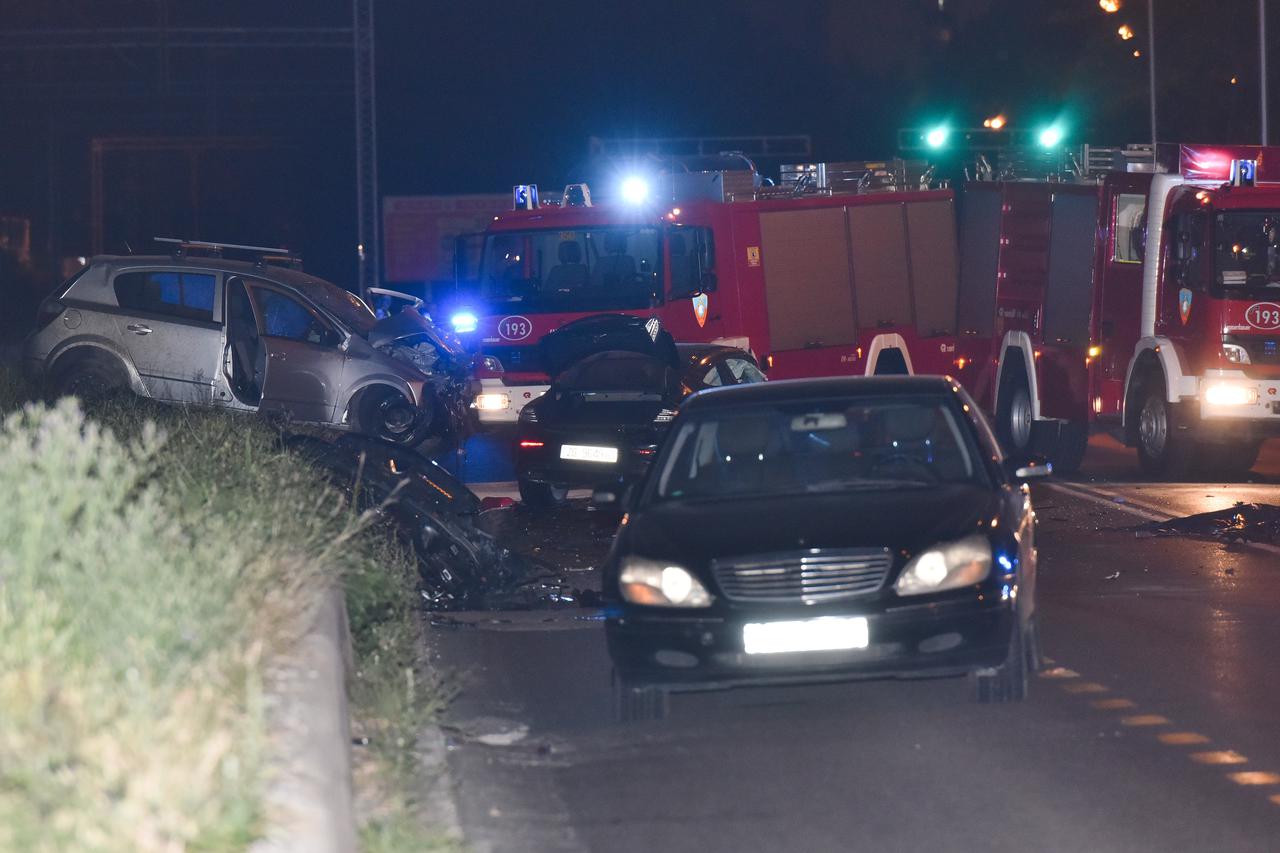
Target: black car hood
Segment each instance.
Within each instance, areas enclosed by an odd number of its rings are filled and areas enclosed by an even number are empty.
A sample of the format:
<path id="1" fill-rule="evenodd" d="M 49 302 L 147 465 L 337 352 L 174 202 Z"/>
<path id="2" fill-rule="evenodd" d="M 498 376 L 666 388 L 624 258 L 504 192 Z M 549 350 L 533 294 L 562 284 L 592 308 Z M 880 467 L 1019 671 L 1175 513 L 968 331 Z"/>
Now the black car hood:
<path id="1" fill-rule="evenodd" d="M 367 337 L 370 344 L 376 348 L 385 347 L 397 341 L 416 336 L 425 335 L 435 347 L 452 355 L 457 355 L 462 352 L 461 348 L 456 342 L 441 334 L 438 328 L 418 311 L 411 308 L 405 308 L 398 313 L 375 322 Z"/>
<path id="2" fill-rule="evenodd" d="M 649 507 L 632 514 L 626 530 L 626 553 L 680 561 L 691 567 L 705 567 L 711 559 L 813 548 L 880 547 L 913 553 L 937 542 L 959 538 L 982 529 L 989 530 L 990 519 L 1000 514 L 1001 495 L 989 489 L 964 484 L 924 488 L 700 502 L 678 501 Z"/>
<path id="3" fill-rule="evenodd" d="M 619 314 L 588 317 L 568 324 L 542 338 L 539 343 L 542 364 L 550 376 L 555 377 L 579 361 L 594 354 L 611 351 L 633 352 L 656 357 L 676 369 L 681 367 L 674 340 L 667 331 L 659 329 L 656 335 L 651 334 L 644 318 Z"/>

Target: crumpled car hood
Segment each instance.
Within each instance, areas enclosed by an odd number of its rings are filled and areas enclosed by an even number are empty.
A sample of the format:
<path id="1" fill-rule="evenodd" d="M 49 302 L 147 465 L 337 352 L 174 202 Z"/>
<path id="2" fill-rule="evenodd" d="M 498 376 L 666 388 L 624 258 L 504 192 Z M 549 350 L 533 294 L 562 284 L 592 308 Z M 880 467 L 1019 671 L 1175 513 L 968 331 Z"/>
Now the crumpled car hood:
<path id="1" fill-rule="evenodd" d="M 441 334 L 431 321 L 415 310 L 406 309 L 394 315 L 378 321 L 369 332 L 368 341 L 374 348 L 382 348 L 404 339 L 417 335 L 427 335 L 431 343 L 438 348 L 454 355 L 461 355 L 462 349 L 456 342 Z"/>

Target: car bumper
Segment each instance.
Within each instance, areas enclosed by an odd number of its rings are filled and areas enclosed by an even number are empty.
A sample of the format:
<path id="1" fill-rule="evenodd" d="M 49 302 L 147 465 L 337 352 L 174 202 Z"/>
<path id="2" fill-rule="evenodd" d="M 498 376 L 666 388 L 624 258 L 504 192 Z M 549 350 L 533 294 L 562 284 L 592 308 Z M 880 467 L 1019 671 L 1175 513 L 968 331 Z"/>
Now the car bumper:
<path id="1" fill-rule="evenodd" d="M 572 487 L 591 487 L 614 484 L 620 481 L 635 482 L 644 476 L 652 460 L 652 454 L 643 456 L 630 449 L 621 449 L 618 462 L 610 464 L 563 460 L 558 458 L 559 444 L 532 452 L 517 448 L 517 475 L 520 480 Z"/>
<path id="2" fill-rule="evenodd" d="M 915 604 L 872 610 L 855 606 L 776 610 L 737 613 L 718 617 L 645 613 L 629 606 L 606 622 L 608 647 L 618 673 L 630 683 L 659 685 L 678 690 L 714 689 L 742 685 L 828 682 L 872 678 L 958 675 L 998 666 L 1005 660 L 1016 615 L 1012 601 L 995 600 L 989 594 L 942 602 Z M 868 621 L 868 647 L 838 651 L 749 654 L 744 650 L 743 631 L 745 623 L 812 618 L 824 616 L 865 616 Z"/>

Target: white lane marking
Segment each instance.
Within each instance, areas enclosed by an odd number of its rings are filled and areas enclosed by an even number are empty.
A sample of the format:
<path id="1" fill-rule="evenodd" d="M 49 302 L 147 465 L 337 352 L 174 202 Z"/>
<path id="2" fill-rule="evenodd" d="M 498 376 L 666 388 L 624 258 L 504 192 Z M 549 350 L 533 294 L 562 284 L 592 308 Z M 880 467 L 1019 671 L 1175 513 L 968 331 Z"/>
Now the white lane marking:
<path id="1" fill-rule="evenodd" d="M 1045 483 L 1046 488 L 1066 494 L 1128 514 L 1149 521 L 1164 522 L 1175 518 L 1159 508 L 1129 501 L 1127 497 L 1123 503 L 1112 500 L 1106 492 L 1096 491 L 1077 484 Z M 1280 546 L 1258 542 L 1246 541 L 1233 544 L 1273 554 L 1280 554 Z"/>

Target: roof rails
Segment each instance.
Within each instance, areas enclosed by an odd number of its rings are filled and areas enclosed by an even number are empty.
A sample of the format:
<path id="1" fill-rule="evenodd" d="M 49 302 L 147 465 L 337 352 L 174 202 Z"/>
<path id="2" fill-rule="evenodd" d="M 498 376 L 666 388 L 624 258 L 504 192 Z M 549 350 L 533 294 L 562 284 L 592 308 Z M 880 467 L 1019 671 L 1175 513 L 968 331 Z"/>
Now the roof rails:
<path id="1" fill-rule="evenodd" d="M 171 254 L 176 258 L 182 258 L 195 254 L 205 255 L 221 258 L 228 252 L 250 256 L 259 268 L 269 265 L 284 266 L 300 270 L 302 266 L 302 257 L 286 248 L 256 246 L 215 242 L 187 240 L 179 238 L 155 237 L 154 242 L 171 245 Z"/>

